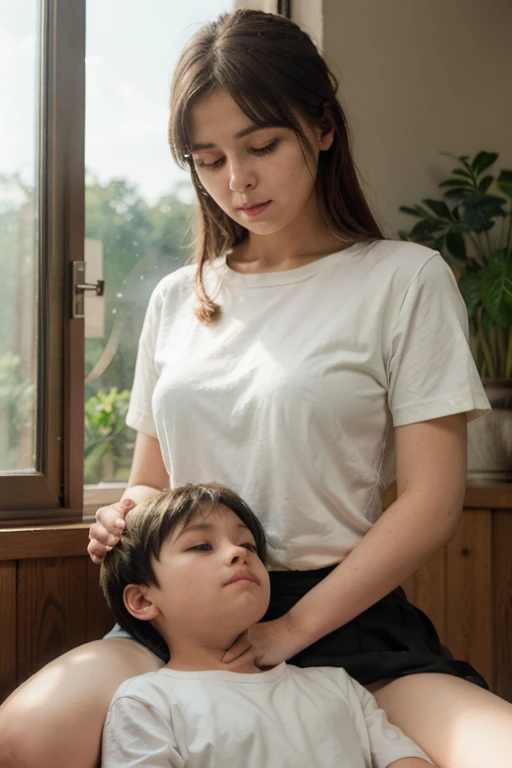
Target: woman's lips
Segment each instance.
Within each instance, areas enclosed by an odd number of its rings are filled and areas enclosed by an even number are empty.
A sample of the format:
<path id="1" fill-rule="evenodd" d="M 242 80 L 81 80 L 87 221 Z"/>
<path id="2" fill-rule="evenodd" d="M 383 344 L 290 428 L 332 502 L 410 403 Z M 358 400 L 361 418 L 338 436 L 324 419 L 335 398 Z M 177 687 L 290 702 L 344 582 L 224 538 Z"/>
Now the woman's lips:
<path id="1" fill-rule="evenodd" d="M 240 210 L 249 217 L 251 218 L 255 217 L 259 215 L 266 210 L 272 201 L 267 201 L 267 202 L 255 205 L 249 208 L 241 208 Z"/>

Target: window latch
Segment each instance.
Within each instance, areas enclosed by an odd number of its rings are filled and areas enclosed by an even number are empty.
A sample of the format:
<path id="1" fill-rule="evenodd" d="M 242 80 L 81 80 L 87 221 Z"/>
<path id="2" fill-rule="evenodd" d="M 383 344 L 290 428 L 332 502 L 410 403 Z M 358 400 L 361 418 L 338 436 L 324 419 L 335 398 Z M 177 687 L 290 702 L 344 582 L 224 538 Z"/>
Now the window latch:
<path id="1" fill-rule="evenodd" d="M 105 280 L 99 280 L 95 283 L 87 283 L 85 273 L 86 269 L 86 265 L 84 261 L 71 261 L 72 269 L 72 318 L 84 318 L 85 300 L 85 291 L 94 291 L 96 296 L 103 296 L 104 292 Z"/>

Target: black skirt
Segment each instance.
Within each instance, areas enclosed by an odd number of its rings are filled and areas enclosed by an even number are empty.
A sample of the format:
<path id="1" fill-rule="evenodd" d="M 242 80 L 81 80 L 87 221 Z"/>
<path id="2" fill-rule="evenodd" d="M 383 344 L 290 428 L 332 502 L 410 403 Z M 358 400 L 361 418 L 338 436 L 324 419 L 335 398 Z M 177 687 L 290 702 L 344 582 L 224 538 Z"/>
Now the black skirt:
<path id="1" fill-rule="evenodd" d="M 440 672 L 463 678 L 488 690 L 487 682 L 468 663 L 456 660 L 442 644 L 432 623 L 423 612 L 409 603 L 402 588 L 398 588 L 345 625 L 320 639 L 287 661 L 299 667 L 324 666 L 342 667 L 363 686 L 380 680 L 397 678 L 411 674 L 429 672 Z M 277 619 L 286 613 L 311 589 L 333 570 L 335 566 L 311 571 L 274 571 L 270 573 L 271 587 L 271 602 L 263 621 Z"/>

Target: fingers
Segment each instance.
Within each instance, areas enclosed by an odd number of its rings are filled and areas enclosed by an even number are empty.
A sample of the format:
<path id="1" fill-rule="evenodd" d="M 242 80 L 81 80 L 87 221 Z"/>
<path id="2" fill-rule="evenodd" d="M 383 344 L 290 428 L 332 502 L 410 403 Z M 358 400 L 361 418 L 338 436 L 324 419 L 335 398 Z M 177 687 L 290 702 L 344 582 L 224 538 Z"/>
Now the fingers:
<path id="1" fill-rule="evenodd" d="M 109 550 L 107 547 L 102 547 L 98 542 L 94 541 L 90 541 L 88 546 L 87 551 L 93 563 L 100 565 L 103 561 L 106 554 Z"/>
<path id="2" fill-rule="evenodd" d="M 135 501 L 128 499 L 124 500 L 108 506 L 98 509 L 95 516 L 97 523 L 101 525 L 111 534 L 116 536 L 120 535 L 125 526 L 125 518 L 127 513 L 135 506 Z"/>
<path id="3" fill-rule="evenodd" d="M 125 499 L 114 504 L 98 509 L 95 516 L 96 522 L 91 525 L 89 531 L 89 537 L 90 541 L 87 550 L 92 561 L 96 564 L 101 564 L 107 552 L 119 542 L 123 530 L 126 524 L 125 519 L 127 512 L 135 506 L 135 502 L 130 499 Z"/>
<path id="4" fill-rule="evenodd" d="M 256 653 L 254 646 L 250 646 L 246 651 L 230 662 L 227 662 L 231 670 L 235 671 L 243 668 L 248 664 L 252 662 L 256 663 L 255 653 Z"/>
<path id="5" fill-rule="evenodd" d="M 223 655 L 222 660 L 225 663 L 230 663 L 238 659 L 249 650 L 252 648 L 252 643 L 248 638 L 246 633 L 243 633 Z"/>

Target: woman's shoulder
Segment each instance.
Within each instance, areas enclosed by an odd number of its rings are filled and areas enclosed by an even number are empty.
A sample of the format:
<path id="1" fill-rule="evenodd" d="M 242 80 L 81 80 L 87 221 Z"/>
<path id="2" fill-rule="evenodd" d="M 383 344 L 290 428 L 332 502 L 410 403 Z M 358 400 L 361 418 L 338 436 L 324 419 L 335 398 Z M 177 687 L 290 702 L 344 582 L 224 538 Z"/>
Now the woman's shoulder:
<path id="1" fill-rule="evenodd" d="M 193 285 L 196 269 L 196 264 L 187 264 L 163 276 L 157 284 L 153 291 L 154 295 L 164 297 L 171 293 Z"/>
<path id="2" fill-rule="evenodd" d="M 362 253 L 357 252 L 351 261 L 354 271 L 354 279 L 365 284 L 370 290 L 374 290 L 380 293 L 401 293 L 408 290 L 419 278 L 428 281 L 432 280 L 437 281 L 439 277 L 452 271 L 438 251 L 419 244 L 407 241 L 384 239 L 374 241 L 366 246 Z"/>
<path id="3" fill-rule="evenodd" d="M 369 257 L 378 263 L 382 263 L 387 267 L 394 267 L 399 268 L 406 273 L 416 273 L 422 269 L 430 259 L 441 256 L 438 252 L 426 246 L 416 243 L 408 241 L 388 239 L 373 241 L 368 249 L 367 253 Z"/>

